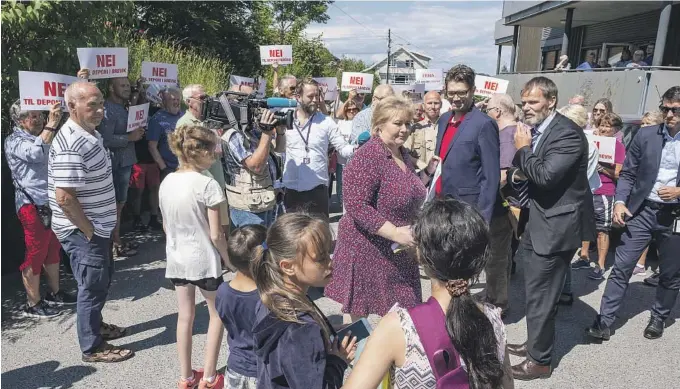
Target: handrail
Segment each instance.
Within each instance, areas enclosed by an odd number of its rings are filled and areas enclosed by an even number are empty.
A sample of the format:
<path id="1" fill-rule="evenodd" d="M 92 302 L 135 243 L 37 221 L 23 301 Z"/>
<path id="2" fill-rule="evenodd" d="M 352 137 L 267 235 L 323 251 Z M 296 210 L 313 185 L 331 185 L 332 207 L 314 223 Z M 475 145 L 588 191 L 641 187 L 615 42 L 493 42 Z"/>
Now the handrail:
<path id="1" fill-rule="evenodd" d="M 645 71 L 664 70 L 680 71 L 680 66 L 643 66 L 645 67 L 621 68 L 604 68 L 582 69 L 573 69 L 551 70 L 536 71 L 518 72 L 504 72 L 497 74 L 500 75 L 531 74 L 547 74 L 572 73 L 593 72 L 597 73 L 612 72 L 628 71 L 641 70 Z"/>

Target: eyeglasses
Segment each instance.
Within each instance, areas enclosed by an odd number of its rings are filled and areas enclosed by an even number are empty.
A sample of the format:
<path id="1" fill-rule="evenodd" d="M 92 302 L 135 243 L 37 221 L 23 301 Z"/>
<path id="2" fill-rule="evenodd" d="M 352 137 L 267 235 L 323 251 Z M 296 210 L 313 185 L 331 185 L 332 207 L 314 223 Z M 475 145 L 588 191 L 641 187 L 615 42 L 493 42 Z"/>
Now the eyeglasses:
<path id="1" fill-rule="evenodd" d="M 496 109 L 500 111 L 499 112 L 502 110 L 498 107 L 489 107 L 491 108 L 487 108 L 485 112 L 488 113 L 491 111 Z"/>
<path id="2" fill-rule="evenodd" d="M 659 109 L 664 116 L 665 116 L 670 112 L 671 112 L 676 116 L 680 115 L 680 107 L 667 107 L 662 105 L 658 107 L 660 108 Z"/>
<path id="3" fill-rule="evenodd" d="M 595 112 L 602 113 L 606 113 L 606 109 L 598 109 L 594 108 L 593 110 L 594 114 Z"/>
<path id="4" fill-rule="evenodd" d="M 204 94 L 203 94 L 196 97 L 192 96 L 191 98 L 195 100 L 202 101 L 206 100 L 208 96 Z"/>
<path id="5" fill-rule="evenodd" d="M 348 111 L 346 112 L 357 112 L 360 110 L 357 108 L 351 108 L 346 110 Z"/>
<path id="6" fill-rule="evenodd" d="M 447 91 L 446 94 L 447 98 L 455 98 L 453 97 L 463 98 L 467 96 L 469 94 L 470 90 L 468 89 L 469 90 L 461 91 Z"/>

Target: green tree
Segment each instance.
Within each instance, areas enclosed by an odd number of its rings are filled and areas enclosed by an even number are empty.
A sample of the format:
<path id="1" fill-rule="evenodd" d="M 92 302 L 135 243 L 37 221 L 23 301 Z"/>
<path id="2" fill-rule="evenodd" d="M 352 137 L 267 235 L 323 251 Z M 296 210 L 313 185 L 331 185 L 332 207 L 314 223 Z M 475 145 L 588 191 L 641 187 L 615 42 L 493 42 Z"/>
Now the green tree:
<path id="1" fill-rule="evenodd" d="M 273 1 L 267 2 L 273 11 L 273 18 L 278 40 L 276 43 L 281 44 L 292 44 L 296 39 L 309 24 L 313 22 L 320 23 L 326 23 L 330 18 L 327 14 L 328 7 L 334 1 L 326 1 Z"/>

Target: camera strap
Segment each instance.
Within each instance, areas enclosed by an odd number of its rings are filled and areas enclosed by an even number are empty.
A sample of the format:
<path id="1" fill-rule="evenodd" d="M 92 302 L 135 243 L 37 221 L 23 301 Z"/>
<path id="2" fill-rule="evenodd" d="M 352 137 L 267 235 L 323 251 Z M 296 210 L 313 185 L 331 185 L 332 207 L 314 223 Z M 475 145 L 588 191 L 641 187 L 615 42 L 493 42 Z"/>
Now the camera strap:
<path id="1" fill-rule="evenodd" d="M 242 129 L 236 119 L 228 100 L 224 94 L 219 97 L 219 101 L 222 106 L 222 107 L 226 114 L 230 124 L 232 128 L 239 130 L 243 130 Z M 240 116 L 243 117 L 245 116 Z"/>

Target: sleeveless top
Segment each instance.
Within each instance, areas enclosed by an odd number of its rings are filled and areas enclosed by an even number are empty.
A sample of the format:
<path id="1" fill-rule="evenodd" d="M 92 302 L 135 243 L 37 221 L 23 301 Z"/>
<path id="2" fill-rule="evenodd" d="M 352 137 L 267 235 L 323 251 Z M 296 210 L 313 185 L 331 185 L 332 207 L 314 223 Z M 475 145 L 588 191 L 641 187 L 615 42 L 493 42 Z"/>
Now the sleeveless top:
<path id="1" fill-rule="evenodd" d="M 436 381 L 424 349 L 412 320 L 407 309 L 395 305 L 391 311 L 395 311 L 398 315 L 403 332 L 405 337 L 406 349 L 405 361 L 402 367 L 393 366 L 390 370 L 390 379 L 395 389 L 405 389 L 436 388 Z M 498 346 L 497 354 L 502 364 L 505 358 L 506 338 L 505 326 L 501 318 L 501 310 L 489 304 L 484 304 L 484 313 L 490 321 L 493 326 Z M 465 367 L 464 361 L 461 359 L 461 365 Z"/>

